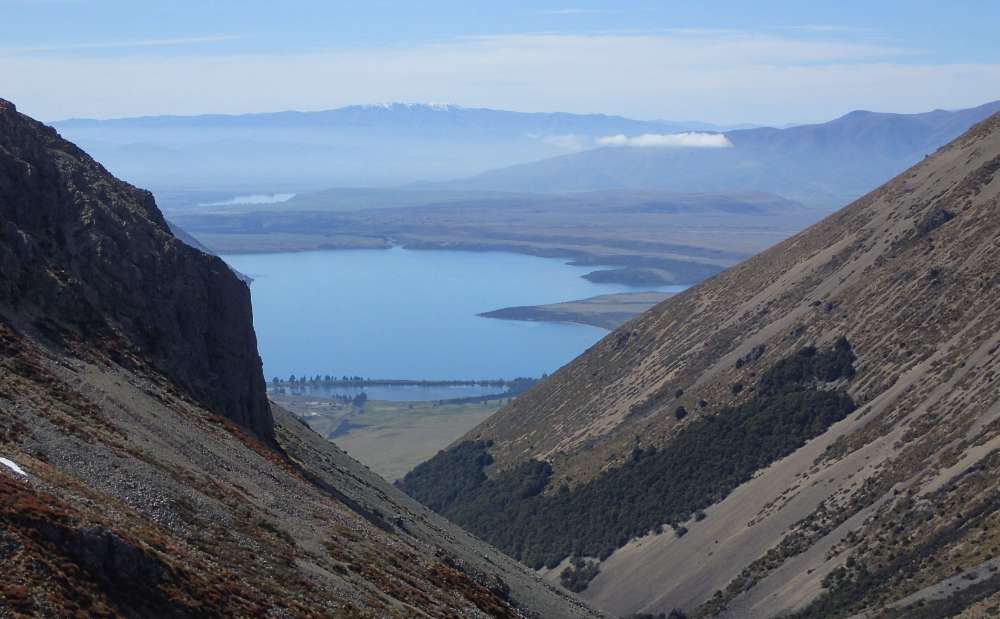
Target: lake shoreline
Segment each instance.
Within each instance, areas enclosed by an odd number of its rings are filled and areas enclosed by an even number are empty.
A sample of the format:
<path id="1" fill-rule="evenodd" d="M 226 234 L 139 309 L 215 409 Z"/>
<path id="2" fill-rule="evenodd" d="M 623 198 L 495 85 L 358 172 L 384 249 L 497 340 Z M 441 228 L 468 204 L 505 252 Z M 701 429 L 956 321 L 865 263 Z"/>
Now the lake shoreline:
<path id="1" fill-rule="evenodd" d="M 592 267 L 594 270 L 579 276 L 595 283 L 617 284 L 629 286 L 692 285 L 722 271 L 731 261 L 709 258 L 680 259 L 658 256 L 595 252 L 555 245 L 501 241 L 495 242 L 476 242 L 425 238 L 401 240 L 389 237 L 343 234 L 337 235 L 265 233 L 208 233 L 187 231 L 201 244 L 220 255 L 258 255 L 323 251 L 370 250 L 389 250 L 397 248 L 413 251 L 460 251 L 482 253 L 497 252 L 551 259 L 565 260 L 568 266 Z"/>
<path id="2" fill-rule="evenodd" d="M 306 378 L 306 380 L 293 382 L 285 380 L 275 379 L 270 382 L 268 386 L 287 388 L 295 388 L 301 386 L 314 387 L 352 387 L 393 386 L 415 386 L 419 387 L 450 386 L 474 386 L 505 387 L 514 383 L 517 379 L 510 380 L 502 379 L 466 380 L 462 379 L 450 380 L 395 379 L 338 379 L 334 378 L 317 380 Z"/>
<path id="3" fill-rule="evenodd" d="M 513 306 L 482 313 L 478 316 L 495 319 L 537 322 L 574 323 L 598 327 L 610 331 L 673 295 L 673 292 L 648 292 L 622 293 L 599 295 L 583 299 L 558 303 L 529 306 Z"/>
<path id="4" fill-rule="evenodd" d="M 359 395 L 364 394 L 364 399 L 369 398 L 366 389 L 383 387 L 426 388 L 442 387 L 446 388 L 467 387 L 504 389 L 490 393 L 452 397 L 407 399 L 373 398 L 397 402 L 434 402 L 440 404 L 460 404 L 481 403 L 512 398 L 524 392 L 540 379 L 523 377 L 510 380 L 411 380 L 405 379 L 317 380 L 301 382 L 279 381 L 270 381 L 267 392 L 270 397 L 320 398 L 346 402 Z M 337 389 L 347 389 L 357 393 L 333 393 Z"/>
<path id="5" fill-rule="evenodd" d="M 354 382 L 362 378 L 394 384 L 383 388 L 401 389 L 420 381 L 450 382 L 458 379 L 481 382 L 551 373 L 604 336 L 603 329 L 585 324 L 550 324 L 489 320 L 477 315 L 498 307 L 554 303 L 597 295 L 636 291 L 634 287 L 592 282 L 581 277 L 591 269 L 569 265 L 564 260 L 503 252 L 474 252 L 450 250 L 411 250 L 395 247 L 387 251 L 318 251 L 295 253 L 223 254 L 227 263 L 254 278 L 251 288 L 253 320 L 266 378 L 284 381 L 292 375 L 312 380 L 317 375 Z"/>

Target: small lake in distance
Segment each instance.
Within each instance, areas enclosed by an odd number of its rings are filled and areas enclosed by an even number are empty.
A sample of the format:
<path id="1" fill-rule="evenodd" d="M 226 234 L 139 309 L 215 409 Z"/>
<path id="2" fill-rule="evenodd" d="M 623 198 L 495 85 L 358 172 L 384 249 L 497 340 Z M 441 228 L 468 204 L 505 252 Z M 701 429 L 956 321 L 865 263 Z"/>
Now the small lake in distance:
<path id="1" fill-rule="evenodd" d="M 534 377 L 555 371 L 605 335 L 607 331 L 584 325 L 512 321 L 478 317 L 478 313 L 511 306 L 544 304 L 579 299 L 601 294 L 651 289 L 589 282 L 580 276 L 597 268 L 568 266 L 563 259 L 549 259 L 510 253 L 393 249 L 385 250 L 345 250 L 263 254 L 234 254 L 222 256 L 231 266 L 254 279 L 251 288 L 256 333 L 267 379 L 297 375 L 355 375 L 374 378 L 441 380 Z M 663 286 L 660 290 L 682 290 L 683 286 Z"/>

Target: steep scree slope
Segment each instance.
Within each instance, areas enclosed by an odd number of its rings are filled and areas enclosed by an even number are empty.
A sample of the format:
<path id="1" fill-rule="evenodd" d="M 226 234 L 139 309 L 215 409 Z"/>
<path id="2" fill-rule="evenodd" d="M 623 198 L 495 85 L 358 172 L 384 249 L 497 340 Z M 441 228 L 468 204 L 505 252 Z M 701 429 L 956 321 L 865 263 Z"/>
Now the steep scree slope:
<path id="1" fill-rule="evenodd" d="M 825 617 L 867 612 L 884 616 L 941 616 L 966 609 L 971 615 L 1000 601 L 996 556 L 1000 556 L 1000 236 L 1000 116 L 993 116 L 890 182 L 804 232 L 667 301 L 616 330 L 564 368 L 469 433 L 458 446 L 403 482 L 415 496 L 436 496 L 438 508 L 490 539 L 494 534 L 508 551 L 550 567 L 553 579 L 578 555 L 564 580 L 578 587 L 585 569 L 585 598 L 610 612 L 664 612 L 676 607 L 704 616 L 767 617 L 786 612 Z M 843 393 L 857 410 L 815 417 L 819 409 L 808 402 L 790 417 L 781 405 L 761 399 L 780 381 L 805 377 L 796 358 L 840 346 L 850 351 L 850 371 L 812 374 L 809 389 Z M 511 531 L 491 525 L 481 508 L 500 501 L 509 514 L 532 502 L 576 505 L 575 519 Z M 590 517 L 616 533 L 594 546 L 590 537 L 560 545 L 560 531 Z M 763 447 L 794 430 L 802 440 L 759 459 Z M 715 440 L 728 449 L 716 449 L 704 424 L 714 417 L 727 417 Z M 470 444 L 487 451 L 469 462 Z M 456 496 L 447 491 L 456 483 L 466 484 Z M 599 496 L 601 500 L 573 502 L 583 496 Z M 691 464 L 658 468 L 666 461 Z"/>
<path id="2" fill-rule="evenodd" d="M 149 195 L 109 177 L 98 164 L 47 128 L 17 113 L 10 103 L 0 102 L 0 580 L 0 617 L 592 617 L 599 616 L 572 597 L 400 493 L 279 407 L 268 407 L 252 332 L 247 288 L 219 260 L 182 245 L 171 236 Z"/>

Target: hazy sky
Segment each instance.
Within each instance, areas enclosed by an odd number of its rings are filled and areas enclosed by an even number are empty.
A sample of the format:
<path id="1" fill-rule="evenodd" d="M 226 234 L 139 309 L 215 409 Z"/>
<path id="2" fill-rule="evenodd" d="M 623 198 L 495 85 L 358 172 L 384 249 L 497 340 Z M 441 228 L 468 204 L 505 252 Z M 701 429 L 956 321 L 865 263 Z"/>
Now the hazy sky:
<path id="1" fill-rule="evenodd" d="M 531 111 L 601 112 L 635 117 L 737 123 L 783 123 L 827 120 L 855 108 L 907 112 L 972 106 L 1000 97 L 1000 3 L 994 0 L 818 1 L 713 1 L 507 2 L 473 0 L 404 2 L 209 0 L 168 2 L 103 0 L 0 0 L 0 97 L 11 99 L 25 112 L 46 120 L 79 117 L 323 109 L 359 103 L 421 101 Z"/>

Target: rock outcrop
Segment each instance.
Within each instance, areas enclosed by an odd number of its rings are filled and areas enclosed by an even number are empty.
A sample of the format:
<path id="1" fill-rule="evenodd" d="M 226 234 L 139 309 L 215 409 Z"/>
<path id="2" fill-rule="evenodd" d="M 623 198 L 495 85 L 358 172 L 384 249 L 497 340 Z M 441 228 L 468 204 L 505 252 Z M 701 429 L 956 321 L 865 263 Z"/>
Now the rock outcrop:
<path id="1" fill-rule="evenodd" d="M 116 179 L 86 153 L 60 137 L 56 131 L 17 112 L 13 104 L 0 100 L 0 312 L 31 319 L 32 327 L 58 343 L 72 346 L 74 342 L 97 345 L 109 358 L 123 365 L 149 364 L 196 401 L 268 440 L 273 440 L 272 420 L 252 323 L 249 288 L 218 258 L 196 250 L 175 239 L 150 193 Z"/>

